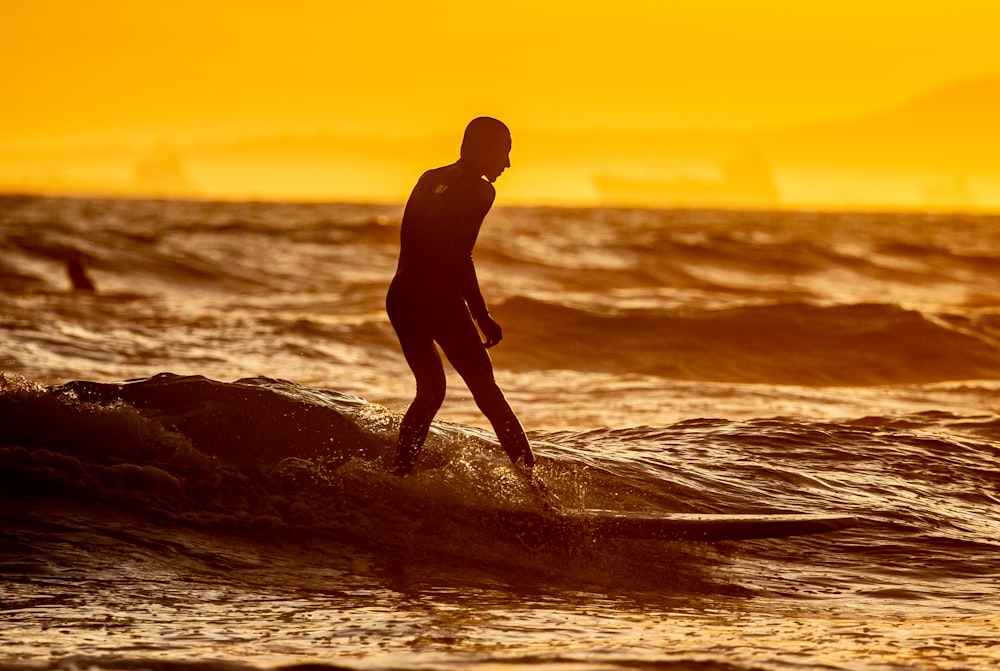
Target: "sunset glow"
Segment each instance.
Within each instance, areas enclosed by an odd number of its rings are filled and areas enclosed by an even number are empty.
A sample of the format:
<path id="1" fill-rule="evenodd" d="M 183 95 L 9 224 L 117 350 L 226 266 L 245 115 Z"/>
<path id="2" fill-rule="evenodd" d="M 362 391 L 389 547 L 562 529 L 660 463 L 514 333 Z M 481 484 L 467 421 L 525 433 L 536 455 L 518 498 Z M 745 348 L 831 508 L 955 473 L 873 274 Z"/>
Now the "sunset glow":
<path id="1" fill-rule="evenodd" d="M 0 190 L 119 194 L 400 201 L 422 169 L 454 159 L 463 124 L 480 113 L 504 118 L 514 133 L 513 169 L 504 175 L 499 202 L 810 207 L 1000 208 L 1000 167 L 994 121 L 1000 114 L 1000 50 L 994 48 L 1000 5 L 990 0 L 926 4 L 848 0 L 837 4 L 723 0 L 696 3 L 627 1 L 613 5 L 577 2 L 436 3 L 232 2 L 135 3 L 113 0 L 77 3 L 42 0 L 4 4 L 0 56 L 6 64 L 0 116 Z"/>

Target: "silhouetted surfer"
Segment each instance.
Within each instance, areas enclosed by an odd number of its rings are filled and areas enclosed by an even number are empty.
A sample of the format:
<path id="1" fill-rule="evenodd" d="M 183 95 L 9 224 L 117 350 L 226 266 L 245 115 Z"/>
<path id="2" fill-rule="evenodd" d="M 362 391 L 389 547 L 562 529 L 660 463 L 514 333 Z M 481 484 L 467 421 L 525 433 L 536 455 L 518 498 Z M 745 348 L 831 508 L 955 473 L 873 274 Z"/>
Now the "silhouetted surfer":
<path id="1" fill-rule="evenodd" d="M 398 336 L 405 358 L 416 379 L 416 395 L 401 423 L 393 472 L 407 474 L 426 438 L 431 423 L 445 397 L 446 377 L 436 342 L 470 389 L 479 408 L 491 423 L 502 446 L 512 461 L 531 468 L 535 460 L 521 425 L 496 382 L 487 349 L 502 340 L 501 327 L 490 315 L 478 284 L 472 253 L 482 222 L 494 202 L 495 190 L 492 184 L 510 164 L 511 137 L 506 125 L 495 119 L 481 116 L 467 125 L 458 162 L 425 172 L 416 184 L 403 212 L 399 263 L 387 295 L 386 305 L 389 318 Z"/>
<path id="2" fill-rule="evenodd" d="M 66 265 L 66 272 L 72 288 L 75 291 L 94 293 L 96 292 L 96 287 L 87 272 L 85 262 L 83 258 L 78 256 L 70 259 Z"/>

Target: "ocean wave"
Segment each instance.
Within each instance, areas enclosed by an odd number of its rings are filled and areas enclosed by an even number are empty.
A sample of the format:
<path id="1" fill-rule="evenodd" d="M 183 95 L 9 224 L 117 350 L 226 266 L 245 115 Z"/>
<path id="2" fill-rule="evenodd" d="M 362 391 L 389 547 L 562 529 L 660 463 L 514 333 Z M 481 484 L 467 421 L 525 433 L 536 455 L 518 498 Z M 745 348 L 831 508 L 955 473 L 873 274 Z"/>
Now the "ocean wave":
<path id="1" fill-rule="evenodd" d="M 675 379 L 809 385 L 871 385 L 921 383 L 949 380 L 996 379 L 1000 374 L 1000 345 L 992 334 L 996 321 L 986 314 L 980 320 L 938 318 L 892 304 L 820 305 L 799 302 L 756 305 L 726 309 L 697 309 L 662 311 L 636 311 L 608 314 L 518 296 L 497 307 L 494 312 L 505 326 L 504 346 L 496 350 L 495 358 L 499 365 L 517 370 L 544 368 L 643 373 Z"/>
<path id="2" fill-rule="evenodd" d="M 832 291 L 854 294 L 852 301 L 870 300 L 886 287 L 934 296 L 939 285 L 964 286 L 988 302 L 997 268 L 995 220 L 988 217 L 959 217 L 947 222 L 931 222 L 918 215 L 887 214 L 723 213 L 553 208 L 498 208 L 484 227 L 475 251 L 487 278 L 495 278 L 497 286 L 542 284 L 572 290 L 648 287 L 675 287 L 726 292 L 782 291 L 822 300 Z M 78 256 L 111 281 L 127 284 L 218 286 L 219 290 L 311 290 L 327 283 L 348 281 L 352 273 L 378 274 L 388 282 L 398 248 L 399 206 L 333 204 L 5 198 L 0 213 L 0 240 L 8 252 L 0 269 L 0 289 L 19 290 L 30 285 L 25 278 L 50 288 L 59 284 L 48 277 L 46 267 Z"/>
<path id="3" fill-rule="evenodd" d="M 861 518 L 858 527 L 805 538 L 710 544 L 593 537 L 585 528 L 545 533 L 523 520 L 549 513 L 486 431 L 438 421 L 412 475 L 399 479 L 382 467 L 394 441 L 399 416 L 357 397 L 261 377 L 224 383 L 197 376 L 162 375 L 114 384 L 84 381 L 51 387 L 13 376 L 0 376 L 0 575 L 10 588 L 5 606 L 36 631 L 83 629 L 61 653 L 113 654 L 117 668 L 149 668 L 134 637 L 146 626 L 166 654 L 183 654 L 172 633 L 189 628 L 202 646 L 206 608 L 213 650 L 229 643 L 230 631 L 270 633 L 279 622 L 292 624 L 296 642 L 304 622 L 320 621 L 316 636 L 304 636 L 303 650 L 315 650 L 315 640 L 380 604 L 378 628 L 415 609 L 480 621 L 515 603 L 512 631 L 522 626 L 525 609 L 553 608 L 553 622 L 583 605 L 646 621 L 652 613 L 708 612 L 715 621 L 720 598 L 740 613 L 756 599 L 771 609 L 776 598 L 791 605 L 778 616 L 784 622 L 828 598 L 863 609 L 944 609 L 989 619 L 999 553 L 996 518 L 998 439 L 954 435 L 949 428 L 974 423 L 979 436 L 1000 434 L 1000 418 L 939 413 L 867 417 L 836 423 L 777 417 L 744 421 L 700 418 L 663 426 L 531 432 L 540 477 L 558 508 L 645 511 L 847 513 Z M 102 669 L 108 658 L 80 659 L 80 663 Z M 112 627 L 123 632 L 121 642 L 109 637 Z M 245 655 L 245 638 L 232 643 Z"/>
<path id="4" fill-rule="evenodd" d="M 0 292 L 51 291 L 65 288 L 63 268 L 70 260 L 81 260 L 101 280 L 97 284 L 157 294 L 173 289 L 207 289 L 224 292 L 297 291 L 313 289 L 319 284 L 313 280 L 317 270 L 326 282 L 336 281 L 338 275 L 322 272 L 328 268 L 339 269 L 345 260 L 367 256 L 359 250 L 396 247 L 399 228 L 388 224 L 398 207 L 281 203 L 233 203 L 186 201 L 36 198 L 14 199 L 0 197 L 6 208 L 0 211 L 0 242 L 7 252 L 0 264 Z M 384 275 L 390 272 L 387 260 Z"/>
<path id="5" fill-rule="evenodd" d="M 0 466 L 5 492 L 40 503 L 65 502 L 67 512 L 90 503 L 187 523 L 210 523 L 267 534 L 284 527 L 348 537 L 362 543 L 386 541 L 369 538 L 374 525 L 387 525 L 388 534 L 439 518 L 458 528 L 475 529 L 497 510 L 544 510 L 537 493 L 509 463 L 490 433 L 464 426 L 436 422 L 414 476 L 401 479 L 388 474 L 383 467 L 394 443 L 399 417 L 381 407 L 337 392 L 260 378 L 224 383 L 198 376 L 162 375 L 121 383 L 74 382 L 50 387 L 14 376 L 0 377 Z M 923 413 L 906 417 L 872 417 L 836 424 L 779 419 L 741 421 L 698 419 L 663 427 L 534 433 L 531 437 L 539 456 L 539 472 L 556 501 L 568 508 L 718 512 L 850 511 L 895 528 L 929 529 L 948 519 L 949 532 L 938 536 L 968 543 L 994 543 L 974 530 L 985 522 L 974 513 L 1000 502 L 993 466 L 999 454 L 1000 418 Z M 982 439 L 948 437 L 937 432 L 959 422 L 974 422 Z"/>
<path id="6" fill-rule="evenodd" d="M 227 547 L 233 537 L 262 545 L 313 543 L 328 553 L 374 552 L 384 561 L 406 561 L 416 553 L 433 560 L 436 571 L 458 575 L 488 571 L 513 579 L 528 574 L 585 584 L 633 585 L 645 589 L 677 583 L 678 578 L 660 571 L 661 559 L 628 557 L 615 543 L 590 553 L 590 540 L 573 530 L 558 538 L 535 535 L 520 519 L 504 517 L 508 511 L 542 511 L 537 494 L 491 439 L 470 427 L 436 424 L 414 475 L 401 479 L 389 474 L 382 465 L 393 444 L 398 417 L 358 399 L 326 390 L 309 389 L 280 381 L 257 379 L 223 383 L 201 378 L 165 374 L 120 384 L 76 382 L 50 388 L 20 378 L 3 377 L 0 398 L 0 475 L 8 535 L 55 524 L 115 537 L 120 544 L 184 551 L 195 562 L 205 551 L 188 550 L 185 533 L 211 534 Z M 596 563 L 557 568 L 552 557 L 588 550 Z M 554 485 L 569 477 L 574 467 L 566 463 L 548 469 Z M 699 570 L 692 566 L 682 581 L 697 583 Z"/>

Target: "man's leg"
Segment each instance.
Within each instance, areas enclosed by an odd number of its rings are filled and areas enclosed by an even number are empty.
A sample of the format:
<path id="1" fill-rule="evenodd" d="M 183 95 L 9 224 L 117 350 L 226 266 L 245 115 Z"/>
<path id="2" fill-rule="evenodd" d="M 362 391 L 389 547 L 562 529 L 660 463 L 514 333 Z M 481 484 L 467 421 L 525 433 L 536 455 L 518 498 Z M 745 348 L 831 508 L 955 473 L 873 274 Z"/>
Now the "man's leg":
<path id="1" fill-rule="evenodd" d="M 425 442 L 433 418 L 441 406 L 445 396 L 446 381 L 442 363 L 432 340 L 426 339 L 417 343 L 407 342 L 403 344 L 404 355 L 416 379 L 416 395 L 401 421 L 398 438 L 393 472 L 398 475 L 406 474 L 412 470 L 413 461 Z"/>
<path id="2" fill-rule="evenodd" d="M 416 383 L 416 393 L 400 424 L 393 472 L 400 475 L 410 472 L 415 458 L 425 441 L 433 418 L 439 409 L 445 396 L 446 380 L 442 362 L 428 325 L 434 317 L 404 292 L 392 286 L 387 297 L 387 312 L 400 343 L 406 361 L 414 375 Z"/>
<path id="3" fill-rule="evenodd" d="M 522 426 L 496 382 L 490 358 L 471 317 L 466 313 L 463 320 L 457 320 L 447 334 L 440 341 L 446 356 L 468 386 L 477 405 L 491 423 L 502 447 L 514 464 L 520 459 L 529 469 L 534 463 L 534 457 Z"/>

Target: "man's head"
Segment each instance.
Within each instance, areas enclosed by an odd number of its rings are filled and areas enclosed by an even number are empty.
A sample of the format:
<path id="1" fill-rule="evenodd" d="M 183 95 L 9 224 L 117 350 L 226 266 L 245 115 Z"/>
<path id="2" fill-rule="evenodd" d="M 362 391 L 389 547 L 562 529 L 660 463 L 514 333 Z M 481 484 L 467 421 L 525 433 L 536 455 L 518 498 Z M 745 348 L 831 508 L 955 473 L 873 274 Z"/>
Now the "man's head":
<path id="1" fill-rule="evenodd" d="M 500 121 L 491 117 L 478 117 L 470 122 L 466 128 L 461 148 L 461 159 L 481 172 L 490 182 L 494 182 L 505 169 L 510 166 L 509 155 L 512 146 L 509 129 Z"/>

